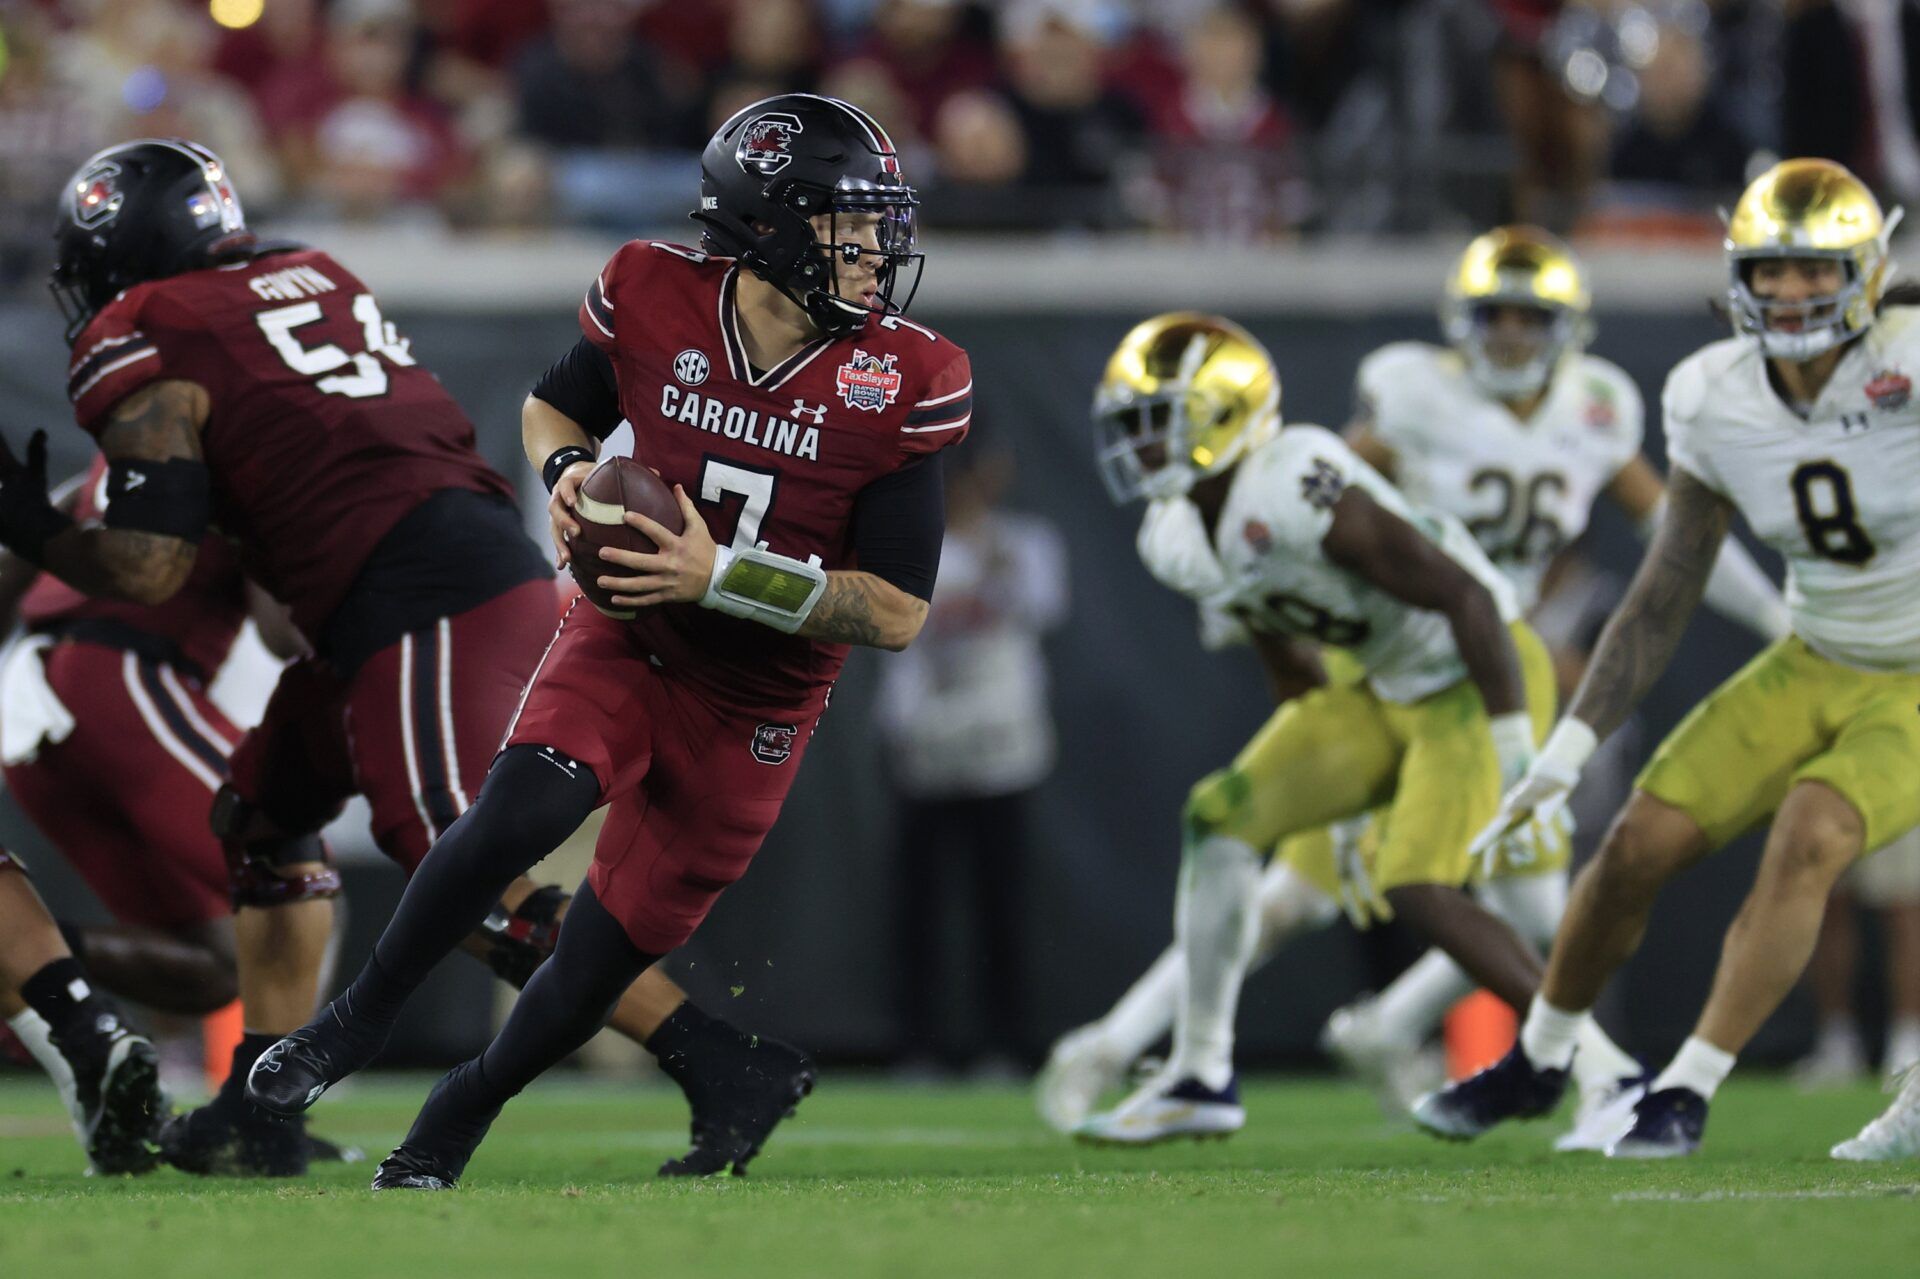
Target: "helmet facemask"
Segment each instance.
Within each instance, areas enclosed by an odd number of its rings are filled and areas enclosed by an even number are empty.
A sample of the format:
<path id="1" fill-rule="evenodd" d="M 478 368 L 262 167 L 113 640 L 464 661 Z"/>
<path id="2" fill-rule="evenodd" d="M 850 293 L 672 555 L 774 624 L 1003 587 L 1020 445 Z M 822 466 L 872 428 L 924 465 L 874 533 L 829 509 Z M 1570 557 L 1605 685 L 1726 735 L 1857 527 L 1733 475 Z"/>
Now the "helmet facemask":
<path id="1" fill-rule="evenodd" d="M 917 292 L 924 264 L 924 253 L 917 249 L 916 209 L 919 202 L 911 187 L 883 185 L 845 178 L 836 186 L 828 213 L 828 234 L 814 251 L 828 268 L 824 285 L 814 287 L 801 296 L 788 293 L 826 333 L 841 334 L 860 328 L 868 315 L 904 314 Z M 872 302 L 841 293 L 842 271 L 858 277 L 854 269 L 869 258 L 874 262 Z M 874 218 L 871 247 L 864 241 L 865 218 Z"/>
<path id="2" fill-rule="evenodd" d="M 1903 211 L 1896 209 L 1887 217 L 1881 236 L 1853 248 L 1832 250 L 1762 248 L 1729 252 L 1731 284 L 1726 299 L 1735 331 L 1755 338 L 1767 357 L 1793 361 L 1807 361 L 1863 335 L 1875 320 L 1876 302 L 1895 266 L 1888 257 L 1887 240 Z M 1842 285 L 1835 293 L 1796 300 L 1773 299 L 1755 292 L 1750 281 L 1757 262 L 1783 259 L 1834 261 L 1841 266 Z M 1775 323 L 1785 317 L 1800 321 L 1797 329 L 1779 329 Z"/>
<path id="3" fill-rule="evenodd" d="M 1569 307 L 1547 304 L 1532 296 L 1507 298 L 1495 297 L 1449 300 L 1443 316 L 1443 328 L 1450 343 L 1460 352 L 1475 383 L 1488 394 L 1504 401 L 1523 400 L 1544 390 L 1565 354 L 1585 341 L 1583 318 Z M 1493 332 L 1499 308 L 1521 308 L 1541 315 L 1532 353 L 1517 361 L 1500 358 L 1500 345 L 1508 339 Z"/>

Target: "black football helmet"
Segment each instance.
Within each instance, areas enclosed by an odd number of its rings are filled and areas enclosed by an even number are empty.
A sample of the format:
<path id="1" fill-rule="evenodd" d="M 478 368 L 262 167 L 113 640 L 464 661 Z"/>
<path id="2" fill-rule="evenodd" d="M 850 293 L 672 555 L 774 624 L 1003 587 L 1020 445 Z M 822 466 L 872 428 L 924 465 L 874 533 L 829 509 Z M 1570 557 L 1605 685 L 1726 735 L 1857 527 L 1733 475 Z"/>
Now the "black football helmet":
<path id="1" fill-rule="evenodd" d="M 109 147 L 90 158 L 75 172 L 62 193 L 55 235 L 58 250 L 49 286 L 67 320 L 67 341 L 75 341 L 92 316 L 125 288 L 249 254 L 256 242 L 221 160 L 208 149 L 182 139 L 142 139 Z"/>
<path id="2" fill-rule="evenodd" d="M 917 289 L 924 255 L 916 250 L 915 191 L 904 182 L 892 140 L 872 116 L 840 99 L 797 93 L 766 98 L 739 111 L 714 134 L 703 153 L 700 207 L 690 215 L 703 225 L 703 246 L 710 252 L 731 257 L 801 306 L 822 333 L 838 336 L 858 329 L 870 314 L 904 313 Z M 858 262 L 863 254 L 879 255 L 875 304 L 838 295 L 838 267 Z M 867 247 L 843 238 L 842 216 L 878 215 L 878 247 Z M 824 214 L 832 219 L 826 243 L 816 235 L 811 219 Z"/>

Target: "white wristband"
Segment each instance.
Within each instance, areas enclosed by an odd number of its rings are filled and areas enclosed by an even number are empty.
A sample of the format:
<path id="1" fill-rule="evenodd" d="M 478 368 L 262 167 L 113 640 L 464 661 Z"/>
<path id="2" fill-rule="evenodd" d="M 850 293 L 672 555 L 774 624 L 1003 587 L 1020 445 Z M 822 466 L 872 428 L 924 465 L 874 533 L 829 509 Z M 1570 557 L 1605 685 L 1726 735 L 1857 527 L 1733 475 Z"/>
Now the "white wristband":
<path id="1" fill-rule="evenodd" d="M 1536 761 L 1536 768 L 1562 778 L 1576 778 L 1597 748 L 1599 740 L 1591 726 L 1571 715 L 1558 722 L 1544 743 Z"/>
<path id="2" fill-rule="evenodd" d="M 740 551 L 726 547 L 716 547 L 713 569 L 700 605 L 729 615 L 756 621 L 790 634 L 802 627 L 827 585 L 827 573 L 821 566 L 773 553 L 760 546 Z"/>

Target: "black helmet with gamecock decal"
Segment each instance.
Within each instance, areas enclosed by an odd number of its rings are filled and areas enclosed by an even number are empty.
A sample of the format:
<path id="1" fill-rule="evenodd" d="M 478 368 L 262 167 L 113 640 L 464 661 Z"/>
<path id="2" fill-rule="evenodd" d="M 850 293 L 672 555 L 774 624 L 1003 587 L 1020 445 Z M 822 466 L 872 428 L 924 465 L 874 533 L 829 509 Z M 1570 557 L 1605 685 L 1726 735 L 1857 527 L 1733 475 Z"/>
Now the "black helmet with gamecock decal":
<path id="1" fill-rule="evenodd" d="M 50 286 L 68 322 L 67 341 L 74 341 L 94 314 L 121 291 L 136 284 L 193 270 L 250 252 L 256 245 L 222 161 L 212 151 L 183 139 L 141 139 L 110 147 L 92 156 L 75 171 L 62 192 L 55 233 L 57 251 Z"/>
<path id="2" fill-rule="evenodd" d="M 893 142 L 873 116 L 839 99 L 796 93 L 767 98 L 742 109 L 719 128 L 703 152 L 700 206 L 691 216 L 703 225 L 703 245 L 711 252 L 732 257 L 801 306 L 821 332 L 836 336 L 857 330 L 870 314 L 904 313 L 917 287 L 923 256 L 916 248 L 916 193 L 904 182 Z M 874 302 L 839 295 L 839 268 L 857 264 L 864 255 L 877 255 Z M 861 214 L 878 218 L 873 244 L 848 238 L 848 219 Z M 829 217 L 825 243 L 815 232 L 813 218 Z"/>

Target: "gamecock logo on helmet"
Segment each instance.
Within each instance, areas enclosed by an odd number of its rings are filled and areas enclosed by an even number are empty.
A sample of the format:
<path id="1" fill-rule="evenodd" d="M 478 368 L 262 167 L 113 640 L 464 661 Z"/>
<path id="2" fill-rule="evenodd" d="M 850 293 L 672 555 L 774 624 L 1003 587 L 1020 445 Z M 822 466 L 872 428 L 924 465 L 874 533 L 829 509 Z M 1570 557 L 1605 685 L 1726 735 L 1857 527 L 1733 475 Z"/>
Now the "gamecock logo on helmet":
<path id="1" fill-rule="evenodd" d="M 790 113 L 776 112 L 757 117 L 746 125 L 737 148 L 737 159 L 744 170 L 770 177 L 780 172 L 791 163 L 793 142 L 804 129 L 798 117 Z"/>
<path id="2" fill-rule="evenodd" d="M 77 182 L 74 203 L 74 216 L 77 223 L 84 228 L 92 229 L 113 220 L 122 208 L 124 197 L 115 180 L 121 171 L 117 164 L 109 161 L 87 171 Z"/>

